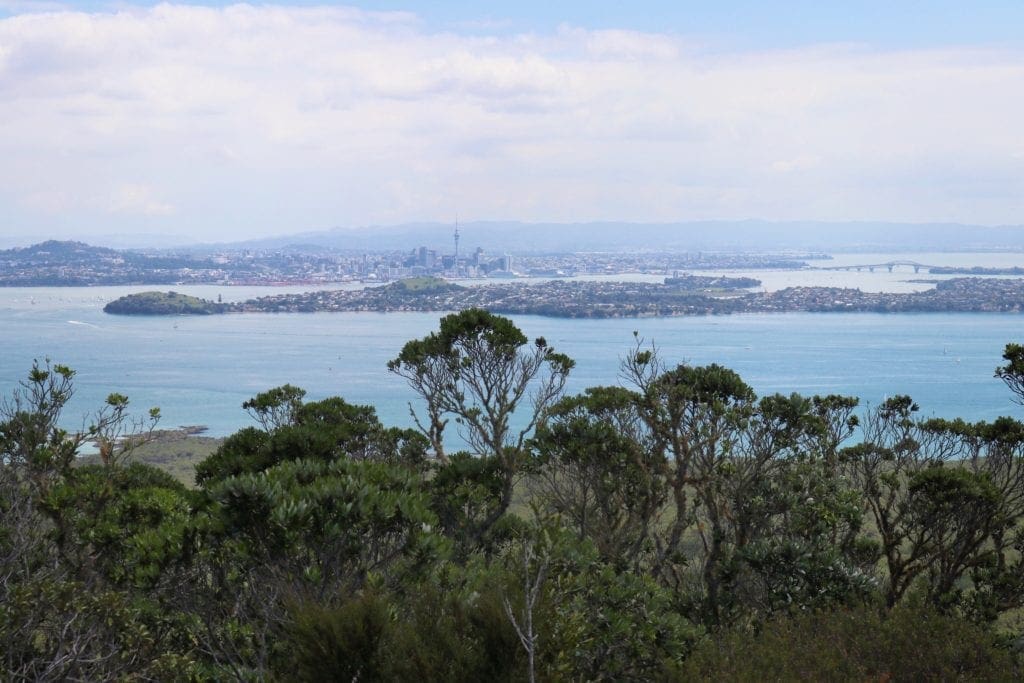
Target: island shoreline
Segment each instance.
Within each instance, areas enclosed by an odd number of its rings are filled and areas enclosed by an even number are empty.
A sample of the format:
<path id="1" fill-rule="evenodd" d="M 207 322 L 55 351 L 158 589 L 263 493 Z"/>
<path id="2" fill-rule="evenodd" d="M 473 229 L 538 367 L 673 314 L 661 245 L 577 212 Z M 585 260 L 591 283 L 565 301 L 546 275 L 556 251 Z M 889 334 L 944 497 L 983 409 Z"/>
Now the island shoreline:
<path id="1" fill-rule="evenodd" d="M 270 295 L 238 303 L 219 303 L 173 293 L 147 292 L 120 297 L 104 306 L 105 313 L 127 315 L 202 315 L 235 313 L 400 312 L 444 312 L 478 307 L 502 315 L 535 315 L 567 319 L 683 317 L 751 313 L 861 313 L 1018 313 L 1024 310 L 1024 279 L 958 278 L 939 282 L 934 289 L 910 293 L 864 292 L 858 289 L 827 287 L 791 287 L 772 292 L 750 292 L 751 282 L 748 278 L 689 276 L 669 284 L 627 282 L 557 281 L 535 284 L 515 283 L 466 287 L 440 280 L 398 281 L 385 286 L 355 290 L 324 290 L 299 294 Z"/>

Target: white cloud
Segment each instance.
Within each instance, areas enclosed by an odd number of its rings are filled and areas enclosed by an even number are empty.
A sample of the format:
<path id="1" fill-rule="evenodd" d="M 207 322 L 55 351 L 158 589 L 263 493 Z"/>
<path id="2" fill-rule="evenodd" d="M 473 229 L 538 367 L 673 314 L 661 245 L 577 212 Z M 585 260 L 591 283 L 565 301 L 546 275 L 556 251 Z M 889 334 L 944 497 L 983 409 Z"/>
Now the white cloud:
<path id="1" fill-rule="evenodd" d="M 567 43 L 582 46 L 587 55 L 598 58 L 617 59 L 672 59 L 679 56 L 681 46 L 679 41 L 671 36 L 646 33 L 636 31 L 608 29 L 598 30 L 587 30 L 563 24 L 559 29 L 559 34 Z"/>
<path id="2" fill-rule="evenodd" d="M 553 34 L 489 35 L 428 32 L 412 15 L 336 8 L 160 6 L 110 13 L 32 12 L 0 20 L 0 201 L 15 202 L 43 225 L 54 214 L 86 223 L 124 219 L 125 227 L 156 219 L 169 228 L 196 233 L 239 227 L 265 233 L 339 225 L 450 218 L 456 212 L 469 219 L 578 220 L 602 219 L 673 220 L 708 218 L 951 220 L 1016 223 L 1024 213 L 1024 52 L 983 49 L 880 51 L 850 45 L 755 53 L 704 54 L 676 36 L 562 27 Z"/>
<path id="3" fill-rule="evenodd" d="M 174 210 L 173 206 L 156 198 L 153 189 L 143 185 L 128 183 L 116 186 L 111 193 L 105 208 L 109 213 L 151 216 L 164 216 L 172 214 Z"/>

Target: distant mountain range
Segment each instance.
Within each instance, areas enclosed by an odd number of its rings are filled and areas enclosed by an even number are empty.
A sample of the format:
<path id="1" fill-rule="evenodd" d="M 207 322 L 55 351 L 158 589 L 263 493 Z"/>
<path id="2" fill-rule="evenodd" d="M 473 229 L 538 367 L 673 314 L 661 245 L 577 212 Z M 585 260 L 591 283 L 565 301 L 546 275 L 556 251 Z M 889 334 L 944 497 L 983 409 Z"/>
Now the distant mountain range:
<path id="1" fill-rule="evenodd" d="M 914 224 L 889 222 L 775 222 L 752 220 L 661 223 L 602 222 L 580 223 L 535 223 L 488 221 L 460 223 L 460 252 L 468 254 L 479 246 L 489 253 L 548 253 L 594 251 L 750 251 L 775 252 L 788 250 L 833 252 L 852 251 L 967 251 L 1024 250 L 1024 225 L 988 226 L 947 223 Z M 81 236 L 87 242 L 121 248 L 169 249 L 175 252 L 207 253 L 227 249 L 284 249 L 319 251 L 325 249 L 356 252 L 411 249 L 422 246 L 444 253 L 452 253 L 454 223 L 410 223 L 398 225 L 340 228 L 234 242 L 189 244 L 178 238 L 150 239 L 145 235 L 103 236 Z M 15 246 L 10 237 L 2 242 Z"/>
<path id="2" fill-rule="evenodd" d="M 840 251 L 927 251 L 1024 250 L 1024 226 L 981 226 L 957 224 L 915 224 L 872 222 L 826 223 L 822 222 L 707 221 L 663 224 L 616 222 L 582 223 L 471 222 L 459 224 L 460 251 L 467 253 L 479 246 L 490 252 L 656 251 L 768 251 L 791 250 Z M 453 248 L 454 224 L 416 223 L 401 225 L 335 229 L 233 243 L 232 247 L 265 249 L 302 246 L 357 251 L 413 248 L 420 245 L 450 253 Z"/>

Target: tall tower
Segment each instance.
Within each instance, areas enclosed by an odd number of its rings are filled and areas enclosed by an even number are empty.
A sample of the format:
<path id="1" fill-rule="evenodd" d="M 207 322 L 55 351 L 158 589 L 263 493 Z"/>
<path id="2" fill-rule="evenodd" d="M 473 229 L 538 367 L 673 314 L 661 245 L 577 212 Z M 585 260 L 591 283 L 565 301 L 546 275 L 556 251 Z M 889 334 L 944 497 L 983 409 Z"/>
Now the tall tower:
<path id="1" fill-rule="evenodd" d="M 454 235 L 454 248 L 455 246 L 453 268 L 455 274 L 458 275 L 459 269 L 459 244 L 460 236 L 458 226 L 458 220 L 456 216 Z"/>

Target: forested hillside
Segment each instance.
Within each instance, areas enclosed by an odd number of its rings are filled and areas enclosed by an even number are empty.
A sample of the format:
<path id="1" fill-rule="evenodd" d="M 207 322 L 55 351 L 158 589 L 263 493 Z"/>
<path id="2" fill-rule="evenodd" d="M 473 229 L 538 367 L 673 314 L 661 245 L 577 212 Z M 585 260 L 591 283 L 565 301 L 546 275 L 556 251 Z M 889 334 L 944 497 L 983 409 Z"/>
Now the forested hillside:
<path id="1" fill-rule="evenodd" d="M 0 422 L 0 667 L 11 680 L 447 680 L 454 681 L 771 679 L 892 680 L 1013 679 L 1021 674 L 1024 592 L 1024 424 L 1010 416 L 988 424 L 921 418 L 911 397 L 896 396 L 865 412 L 845 396 L 756 395 L 740 376 L 725 367 L 676 365 L 641 338 L 621 365 L 622 384 L 564 394 L 574 362 L 541 339 L 529 340 L 506 318 L 473 308 L 443 318 L 437 331 L 400 348 L 386 370 L 405 378 L 421 400 L 413 407 L 416 430 L 381 425 L 372 406 L 352 405 L 340 397 L 308 402 L 304 390 L 287 384 L 259 394 L 243 405 L 255 422 L 230 437 L 196 468 L 195 489 L 130 458 L 160 419 L 158 410 L 134 419 L 126 397 L 113 393 L 82 432 L 63 431 L 62 411 L 74 390 L 74 370 L 48 361 L 34 365 L 20 390 L 3 401 Z M 1009 414 L 1024 397 L 1024 347 L 1009 343 L 997 374 L 1007 385 Z M 88 441 L 97 444 L 100 462 L 82 465 L 76 457 Z"/>

